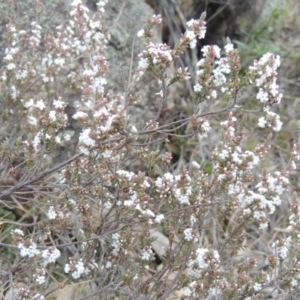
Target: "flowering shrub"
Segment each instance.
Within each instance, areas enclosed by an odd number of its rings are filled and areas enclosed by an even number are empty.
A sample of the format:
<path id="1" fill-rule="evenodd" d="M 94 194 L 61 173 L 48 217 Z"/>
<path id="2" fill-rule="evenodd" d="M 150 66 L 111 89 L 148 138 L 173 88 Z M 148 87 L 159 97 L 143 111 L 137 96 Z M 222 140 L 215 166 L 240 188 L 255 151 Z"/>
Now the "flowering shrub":
<path id="1" fill-rule="evenodd" d="M 44 299 L 64 285 L 87 282 L 85 289 L 86 298 L 79 294 L 80 299 L 116 297 L 122 299 L 228 299 L 263 299 L 267 297 L 297 297 L 300 262 L 297 250 L 299 239 L 299 200 L 295 193 L 292 198 L 289 174 L 295 168 L 300 156 L 299 144 L 295 143 L 289 162 L 279 170 L 265 170 L 264 160 L 272 146 L 271 131 L 279 132 L 283 124 L 273 108 L 280 103 L 282 96 L 276 81 L 280 58 L 269 52 L 242 73 L 239 54 L 229 39 L 223 50 L 215 45 L 202 47 L 202 57 L 197 65 L 197 80 L 194 84 L 194 99 L 190 100 L 191 115 L 174 121 L 162 123 L 161 115 L 168 100 L 167 95 L 170 85 L 190 79 L 189 70 L 180 68 L 169 78 L 166 73 L 176 59 L 189 48 L 195 48 L 198 39 L 203 39 L 206 32 L 205 14 L 187 23 L 187 29 L 172 50 L 168 45 L 151 42 L 154 27 L 162 22 L 160 16 L 154 15 L 136 35 L 144 41 L 145 49 L 140 53 L 135 79 L 136 83 L 148 72 L 161 88 L 157 94 L 160 104 L 154 118 L 135 123 L 131 117 L 138 100 L 132 101 L 129 93 L 110 94 L 106 91 L 108 63 L 105 53 L 110 36 L 104 31 L 102 22 L 106 1 L 98 1 L 98 11 L 92 15 L 80 0 L 73 0 L 69 19 L 49 34 L 36 19 L 22 29 L 11 15 L 5 36 L 5 51 L 0 77 L 2 113 L 1 170 L 0 207 L 7 212 L 13 211 L 19 219 L 2 218 L 1 225 L 6 228 L 1 234 L 2 256 L 6 254 L 7 260 L 2 262 L 1 278 L 3 295 L 10 295 L 11 299 Z M 220 140 L 210 154 L 211 172 L 204 170 L 196 153 L 176 171 L 171 167 L 172 154 L 157 147 L 173 136 L 183 140 L 195 140 L 210 139 L 210 132 L 215 125 L 220 128 Z M 276 240 L 268 240 L 264 251 L 255 245 L 256 235 L 266 237 L 273 229 L 270 221 L 280 206 L 289 201 L 292 205 L 284 235 L 278 235 Z M 246 146 L 248 115 L 254 116 L 261 131 L 261 142 L 250 149 Z M 74 155 L 57 163 L 58 151 L 72 147 L 76 143 Z M 72 115 L 67 114 L 71 94 L 81 94 Z M 80 123 L 80 133 L 68 128 L 70 120 Z M 166 241 L 157 248 L 157 233 L 163 234 Z M 216 110 L 206 110 L 218 99 L 223 99 Z M 223 116 L 221 124 L 213 121 L 215 116 Z"/>

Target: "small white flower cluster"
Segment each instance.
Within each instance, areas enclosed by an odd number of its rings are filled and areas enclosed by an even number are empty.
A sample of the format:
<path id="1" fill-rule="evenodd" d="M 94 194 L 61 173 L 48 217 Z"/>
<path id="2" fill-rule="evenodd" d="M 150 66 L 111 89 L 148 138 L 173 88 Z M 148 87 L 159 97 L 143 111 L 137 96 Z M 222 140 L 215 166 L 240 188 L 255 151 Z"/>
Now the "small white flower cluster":
<path id="1" fill-rule="evenodd" d="M 253 288 L 255 292 L 259 292 L 262 288 L 262 284 L 257 282 L 255 284 L 254 282 Z"/>
<path id="2" fill-rule="evenodd" d="M 97 2 L 97 6 L 99 11 L 103 14 L 105 11 L 105 9 L 104 8 L 108 1 L 109 0 L 101 0 Z"/>
<path id="3" fill-rule="evenodd" d="M 203 87 L 201 87 L 203 86 L 198 83 L 196 83 L 193 88 L 194 92 L 199 93 L 201 92 Z"/>
<path id="4" fill-rule="evenodd" d="M 255 80 L 255 84 L 259 89 L 256 97 L 260 102 L 264 104 L 269 103 L 275 103 L 279 104 L 281 101 L 282 95 L 279 91 L 279 88 L 276 82 L 277 78 L 277 70 L 280 65 L 280 57 L 275 55 L 271 53 L 265 53 L 259 61 L 254 61 L 253 66 L 250 66 L 249 69 L 251 78 Z"/>
<path id="5" fill-rule="evenodd" d="M 196 288 L 197 282 L 195 281 L 191 281 L 193 282 L 189 283 L 188 287 L 185 287 L 184 290 L 184 295 L 187 297 L 191 297 L 194 291 L 195 291 L 195 286 Z"/>
<path id="6" fill-rule="evenodd" d="M 272 245 L 273 252 L 278 260 L 284 260 L 288 257 L 289 251 L 291 244 L 291 237 L 289 237 L 281 241 L 275 241 Z"/>
<path id="7" fill-rule="evenodd" d="M 186 176 L 186 180 L 187 182 L 184 189 L 182 188 L 178 188 L 177 186 L 179 182 L 181 179 L 181 175 L 175 175 L 175 176 L 169 173 L 165 173 L 162 177 L 158 177 L 155 182 L 155 185 L 159 194 L 161 198 L 165 198 L 169 196 L 169 195 L 173 195 L 176 197 L 180 204 L 185 204 L 190 205 L 190 203 L 189 199 L 192 193 L 192 188 L 189 183 L 191 182 L 191 179 L 189 175 Z"/>
<path id="8" fill-rule="evenodd" d="M 114 101 L 111 101 L 110 105 L 104 106 L 98 109 L 94 110 L 92 105 L 90 101 L 87 101 L 85 109 L 90 111 L 92 118 L 89 118 L 89 114 L 79 109 L 72 117 L 77 120 L 82 121 L 85 127 L 80 134 L 79 139 L 79 148 L 81 152 L 87 155 L 90 153 L 90 148 L 94 147 L 96 146 L 96 142 L 95 138 L 92 138 L 91 135 L 98 137 L 104 136 L 112 130 L 113 122 L 120 117 L 123 118 L 117 113 L 115 113 L 109 109 L 113 107 Z M 103 155 L 109 158 L 112 152 L 108 149 L 107 149 Z M 92 130 L 86 123 L 92 121 L 94 126 Z M 121 105 L 119 106 L 117 111 L 122 111 Z"/>
<path id="9" fill-rule="evenodd" d="M 94 112 L 93 117 L 94 117 L 96 121 L 101 123 L 98 128 L 101 133 L 102 134 L 103 134 L 109 131 L 114 120 L 115 120 L 116 116 L 110 112 L 109 111 L 109 107 L 108 110 L 105 106 Z M 113 100 L 111 103 L 112 106 L 113 102 Z M 120 108 L 121 110 L 121 107 Z"/>
<path id="10" fill-rule="evenodd" d="M 230 64 L 229 66 L 228 59 L 223 57 L 217 61 L 216 62 L 217 67 L 214 68 L 213 73 L 213 82 L 216 87 L 220 87 L 226 83 L 227 81 L 227 80 L 224 74 L 229 74 L 231 71 Z M 224 89 L 221 90 L 224 92 Z"/>
<path id="11" fill-rule="evenodd" d="M 206 31 L 206 22 L 204 21 L 205 15 L 202 15 L 199 20 L 196 20 L 192 19 L 189 21 L 187 23 L 188 28 L 190 28 L 199 39 L 203 39 L 205 37 Z"/>
<path id="12" fill-rule="evenodd" d="M 255 206 L 255 211 L 253 212 L 253 216 L 260 224 L 259 228 L 262 229 L 266 228 L 268 225 L 268 220 L 266 215 L 264 211 L 266 208 L 269 214 L 274 214 L 275 208 L 281 204 L 281 196 L 287 189 L 289 184 L 289 180 L 279 172 L 275 172 L 274 174 L 266 174 L 262 181 L 257 184 L 256 187 L 259 193 L 256 193 L 252 191 L 244 192 L 246 191 L 239 191 L 238 199 L 239 199 L 241 206 L 245 208 L 243 213 L 246 215 L 251 215 L 251 210 L 246 207 Z"/>
<path id="13" fill-rule="evenodd" d="M 42 251 L 41 255 L 43 259 L 43 265 L 46 266 L 51 263 L 54 263 L 59 258 L 61 254 L 59 250 L 55 247 L 51 247 L 47 249 L 43 251 Z"/>
<path id="14" fill-rule="evenodd" d="M 86 15 L 89 11 L 89 9 L 83 5 L 82 0 L 73 0 L 71 4 L 71 6 L 75 7 L 74 8 L 73 11 L 70 12 L 71 17 L 72 16 L 76 14 L 78 13 L 76 12 L 80 12 L 85 20 L 87 20 L 90 18 Z"/>
<path id="15" fill-rule="evenodd" d="M 40 285 L 44 284 L 46 282 L 46 278 L 45 276 L 46 272 L 44 268 L 39 269 L 38 267 L 33 275 L 33 277 L 34 277 L 37 284 Z"/>
<path id="16" fill-rule="evenodd" d="M 184 237 L 184 239 L 187 241 L 192 241 L 194 238 L 193 229 L 191 228 L 187 228 L 183 231 Z"/>
<path id="17" fill-rule="evenodd" d="M 196 36 L 193 30 L 188 30 L 185 32 L 185 36 L 190 42 L 190 47 L 191 49 L 195 48 L 197 43 Z"/>
<path id="18" fill-rule="evenodd" d="M 159 66 L 161 70 L 162 69 L 167 67 L 173 59 L 172 56 L 172 52 L 169 46 L 165 44 L 155 44 L 151 42 L 150 42 L 146 50 L 139 54 L 140 59 L 138 64 L 139 66 L 139 70 L 143 72 L 144 71 L 149 67 L 147 66 Z"/>
<path id="19" fill-rule="evenodd" d="M 108 159 L 111 158 L 112 154 L 112 151 L 107 149 L 105 150 L 101 153 L 101 154 L 104 159 Z"/>
<path id="20" fill-rule="evenodd" d="M 50 207 L 46 214 L 49 220 L 54 220 L 63 219 L 64 217 L 64 215 L 62 211 L 59 211 L 55 210 L 53 206 L 50 206 Z"/>
<path id="21" fill-rule="evenodd" d="M 198 279 L 203 275 L 203 271 L 207 269 L 214 269 L 214 270 L 218 269 L 220 263 L 220 259 L 218 251 L 214 250 L 211 250 L 203 248 L 198 248 L 195 252 L 195 259 L 193 259 L 189 260 L 188 265 L 188 272 L 187 270 L 188 276 L 189 276 L 193 278 Z"/>
<path id="22" fill-rule="evenodd" d="M 191 20 L 187 22 L 187 26 L 188 28 L 185 33 L 184 37 L 189 40 L 189 44 L 192 49 L 196 47 L 196 43 L 197 43 L 196 37 L 198 36 L 199 39 L 203 39 L 205 37 L 206 31 L 206 22 L 204 21 L 191 19 Z"/>
<path id="23" fill-rule="evenodd" d="M 220 58 L 221 53 L 221 49 L 216 45 L 206 45 L 202 47 L 201 52 L 203 53 L 203 57 L 205 58 L 209 58 L 208 57 L 213 59 L 218 58 Z M 200 66 L 202 66 L 204 64 L 205 60 L 203 59 L 199 61 L 197 65 Z"/>
<path id="24" fill-rule="evenodd" d="M 19 242 L 18 249 L 20 250 L 20 254 L 23 258 L 24 257 L 32 258 L 40 254 L 40 250 L 37 249 L 37 244 L 31 240 L 27 241 L 24 242 L 20 243 Z"/>
<path id="25" fill-rule="evenodd" d="M 76 120 L 82 119 L 86 119 L 88 118 L 88 114 L 86 112 L 78 111 L 71 117 Z"/>
<path id="26" fill-rule="evenodd" d="M 138 31 L 137 36 L 141 38 L 142 37 L 144 37 L 145 33 L 144 29 L 142 29 Z"/>
<path id="27" fill-rule="evenodd" d="M 18 238 L 22 238 L 24 236 L 24 232 L 22 230 L 18 229 L 15 229 L 11 231 L 11 234 L 17 237 Z"/>
<path id="28" fill-rule="evenodd" d="M 150 260 L 153 256 L 153 250 L 152 252 L 151 248 L 146 248 L 148 249 L 143 250 L 141 256 L 141 260 L 147 261 L 151 261 Z"/>
<path id="29" fill-rule="evenodd" d="M 69 274 L 71 271 L 71 277 L 72 275 L 73 279 L 78 279 L 83 275 L 88 273 L 89 271 L 89 269 L 85 267 L 83 262 L 82 259 L 77 260 L 79 261 L 74 260 L 76 259 L 70 258 L 70 264 L 65 264 L 64 269 L 65 273 Z"/>
<path id="30" fill-rule="evenodd" d="M 170 173 L 166 173 L 162 176 L 164 177 L 158 177 L 155 182 L 155 184 L 158 189 L 157 191 L 160 193 L 160 192 L 164 193 L 161 195 L 162 198 L 166 196 L 165 195 L 172 191 L 173 187 L 174 177 L 175 176 Z"/>
<path id="31" fill-rule="evenodd" d="M 222 150 L 219 154 L 219 159 L 222 161 L 226 161 L 230 159 L 236 166 L 242 165 L 243 164 L 247 166 L 247 169 L 252 169 L 259 164 L 260 160 L 258 156 L 256 155 L 251 151 L 245 150 L 247 151 L 243 152 L 240 146 L 234 146 L 233 144 L 231 148 L 229 145 L 224 145 L 224 146 Z"/>
<path id="32" fill-rule="evenodd" d="M 156 215 L 154 222 L 155 220 L 155 223 L 160 224 L 164 219 L 165 218 L 163 214 L 158 214 L 160 215 Z"/>
<path id="33" fill-rule="evenodd" d="M 90 153 L 89 148 L 94 147 L 95 147 L 96 143 L 96 141 L 92 138 L 90 137 L 91 129 L 92 128 L 85 128 L 80 134 L 79 139 L 80 145 L 81 143 L 80 150 L 80 151 L 86 155 L 87 155 Z"/>
<path id="34" fill-rule="evenodd" d="M 203 87 L 205 86 L 205 98 L 203 99 L 217 98 L 217 92 L 215 88 L 220 88 L 222 92 L 228 91 L 223 85 L 227 82 L 226 75 L 230 73 L 231 69 L 229 61 L 229 57 L 221 57 L 221 50 L 218 46 L 214 45 L 206 45 L 200 50 L 203 54 L 203 58 L 198 61 L 197 65 L 199 69 L 196 74 L 199 76 L 199 82 L 194 85 L 194 89 L 195 93 L 200 93 L 204 91 Z M 232 54 L 233 46 L 230 42 L 225 47 L 227 56 Z M 205 73 L 208 68 L 212 69 L 211 70 L 211 75 L 207 76 Z"/>
<path id="35" fill-rule="evenodd" d="M 18 248 L 20 252 L 21 257 L 28 258 L 38 257 L 42 259 L 41 260 L 40 263 L 43 268 L 52 263 L 55 263 L 60 256 L 61 254 L 59 250 L 55 247 L 50 247 L 42 251 L 37 248 L 37 244 L 31 240 L 27 241 L 22 240 L 18 245 Z M 44 282 L 41 277 L 45 276 L 44 272 L 45 271 L 37 272 L 36 278 L 37 282 L 41 282 L 39 284 L 45 283 Z M 23 237 L 24 233 L 20 230 L 17 229 L 12 231 L 12 235 L 15 236 L 19 236 L 19 238 Z M 39 275 L 43 272 L 43 275 Z M 45 269 L 40 269 L 43 270 Z"/>
<path id="36" fill-rule="evenodd" d="M 28 118 L 28 123 L 33 126 L 37 126 L 38 125 L 38 121 L 36 117 L 32 114 L 34 114 L 34 108 L 38 108 L 41 112 L 42 111 L 46 108 L 44 101 L 40 99 L 41 100 L 39 100 L 35 102 L 32 98 L 25 101 L 22 98 L 21 101 L 22 102 L 24 107 L 28 109 L 28 115 L 27 120 Z"/>
<path id="37" fill-rule="evenodd" d="M 208 133 L 211 129 L 211 127 L 209 121 L 205 119 L 203 119 L 202 121 L 201 119 L 201 124 L 199 130 L 199 136 L 203 138 L 207 138 L 208 134 Z"/>
<path id="38" fill-rule="evenodd" d="M 264 111 L 266 115 L 258 119 L 258 127 L 263 128 L 264 128 L 267 126 L 271 128 L 276 132 L 278 132 L 280 131 L 282 127 L 282 123 L 279 116 L 275 113 L 270 111 L 269 107 L 265 107 L 264 110 Z"/>
<path id="39" fill-rule="evenodd" d="M 260 161 L 260 157 L 252 151 L 243 151 L 241 146 L 231 142 L 236 136 L 236 131 L 235 124 L 237 120 L 232 114 L 227 121 L 221 123 L 225 130 L 225 141 L 220 142 L 219 146 L 213 151 L 213 155 L 215 162 L 215 169 L 218 176 L 218 182 L 236 182 L 233 184 L 228 184 L 228 191 L 229 195 L 236 195 L 238 196 L 241 191 L 239 187 L 239 176 L 246 172 L 250 175 L 253 171 L 254 167 L 258 165 Z"/>
<path id="40" fill-rule="evenodd" d="M 155 219 L 156 217 L 154 213 L 149 209 L 143 209 L 140 204 L 139 198 L 137 192 L 130 188 L 129 191 L 129 198 L 126 200 L 124 200 L 123 205 L 134 209 L 139 211 L 143 215 L 151 217 L 151 219 Z M 149 222 L 152 223 L 152 220 L 151 222 L 149 218 Z M 160 218 L 158 220 L 162 218 L 160 216 Z"/>
<path id="41" fill-rule="evenodd" d="M 119 252 L 121 249 L 122 244 L 121 243 L 120 239 L 120 235 L 119 233 L 115 233 L 113 234 L 112 235 L 112 241 L 111 245 L 113 249 L 111 253 L 112 255 L 117 256 Z"/>
<path id="42" fill-rule="evenodd" d="M 192 189 L 191 186 L 188 186 L 188 187 L 184 189 L 180 188 L 178 188 L 175 190 L 175 194 L 179 202 L 182 204 L 190 205 L 189 199 L 192 193 Z"/>
<path id="43" fill-rule="evenodd" d="M 164 220 L 164 215 L 162 214 L 155 215 L 155 214 L 152 210 L 148 209 L 146 203 L 141 204 L 139 195 L 137 190 L 142 190 L 144 195 L 146 189 L 150 187 L 150 183 L 148 181 L 147 177 L 143 178 L 143 180 L 139 180 L 139 175 L 134 174 L 133 172 L 129 172 L 124 170 L 119 170 L 115 173 L 119 176 L 120 183 L 128 185 L 132 185 L 135 187 L 128 187 L 128 198 L 124 199 L 123 202 L 119 201 L 117 203 L 118 206 L 124 205 L 125 206 L 138 211 L 143 215 L 148 217 L 148 225 L 153 225 L 153 219 L 155 223 L 160 223 Z M 135 183 L 136 180 L 139 183 Z"/>
<path id="44" fill-rule="evenodd" d="M 41 35 L 42 27 L 39 25 L 34 21 L 31 24 L 32 29 L 31 30 L 32 35 L 31 35 L 29 39 L 30 45 L 34 47 L 38 47 L 40 45 L 41 39 Z"/>
<path id="45" fill-rule="evenodd" d="M 137 36 L 141 38 L 144 37 L 148 37 L 152 36 L 152 30 L 153 26 L 160 24 L 162 20 L 160 15 L 153 15 L 150 21 L 148 21 L 147 26 L 145 28 L 138 31 Z"/>

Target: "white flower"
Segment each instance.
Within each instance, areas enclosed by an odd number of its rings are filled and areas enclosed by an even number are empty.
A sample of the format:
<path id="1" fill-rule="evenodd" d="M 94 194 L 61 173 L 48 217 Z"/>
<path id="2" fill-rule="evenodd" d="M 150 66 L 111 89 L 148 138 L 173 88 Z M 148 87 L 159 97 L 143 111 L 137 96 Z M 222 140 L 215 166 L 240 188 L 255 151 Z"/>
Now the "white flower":
<path id="1" fill-rule="evenodd" d="M 277 132 L 279 132 L 281 129 L 283 124 L 279 119 L 279 116 L 277 116 L 278 118 L 276 118 L 275 123 L 272 127 L 273 130 Z"/>
<path id="2" fill-rule="evenodd" d="M 253 289 L 257 292 L 261 290 L 262 289 L 262 285 L 261 284 L 256 282 L 253 286 Z"/>
<path id="3" fill-rule="evenodd" d="M 184 195 L 182 192 L 182 190 L 178 189 L 176 189 L 175 193 L 179 202 L 182 204 L 185 204 L 190 205 L 189 198 L 189 197 L 191 193 L 191 189 L 189 188 Z"/>
<path id="4" fill-rule="evenodd" d="M 24 102 L 24 100 L 22 101 L 24 106 L 24 107 L 29 108 L 33 106 L 34 104 L 33 99 L 29 99 L 28 101 Z"/>
<path id="5" fill-rule="evenodd" d="M 215 99 L 217 98 L 217 92 L 218 91 L 214 90 L 211 92 L 211 96 Z"/>
<path id="6" fill-rule="evenodd" d="M 60 145 L 62 142 L 62 141 L 60 136 L 56 136 L 55 138 L 55 142 Z"/>
<path id="7" fill-rule="evenodd" d="M 102 153 L 102 157 L 106 159 L 107 159 L 111 157 L 112 151 L 107 149 Z"/>
<path id="8" fill-rule="evenodd" d="M 103 86 L 107 84 L 107 82 L 105 78 L 99 77 L 101 78 L 95 78 L 94 81 L 94 86 L 93 84 L 94 92 L 97 93 L 102 94 L 104 92 L 104 88 Z"/>
<path id="9" fill-rule="evenodd" d="M 63 136 L 64 138 L 64 139 L 66 142 L 71 140 L 71 134 L 67 133 Z"/>
<path id="10" fill-rule="evenodd" d="M 205 132 L 206 133 L 211 129 L 210 124 L 208 121 L 204 121 L 202 125 L 201 126 L 201 130 Z"/>
<path id="11" fill-rule="evenodd" d="M 222 160 L 224 160 L 229 157 L 229 154 L 228 150 L 224 149 L 219 153 L 219 158 Z"/>
<path id="12" fill-rule="evenodd" d="M 75 279 L 79 279 L 82 274 L 86 273 L 86 271 L 83 263 L 82 260 L 79 260 L 75 266 L 75 270 L 76 271 L 72 272 L 72 277 Z"/>
<path id="13" fill-rule="evenodd" d="M 73 0 L 71 4 L 71 6 L 73 6 L 77 7 L 77 6 L 82 4 L 82 0 Z"/>
<path id="14" fill-rule="evenodd" d="M 18 235 L 18 236 L 22 236 L 23 238 L 24 234 L 23 231 L 19 229 L 16 229 L 12 230 L 12 233 Z"/>
<path id="15" fill-rule="evenodd" d="M 196 36 L 194 32 L 195 31 L 189 30 L 187 30 L 186 33 L 186 38 L 188 38 L 190 42 L 190 47 L 191 49 L 195 48 L 197 42 L 196 40 Z"/>
<path id="16" fill-rule="evenodd" d="M 6 67 L 8 70 L 12 70 L 16 68 L 16 65 L 14 63 L 9 63 Z"/>
<path id="17" fill-rule="evenodd" d="M 113 248 L 112 255 L 113 255 L 117 256 L 119 251 L 120 251 L 121 245 L 120 239 L 120 235 L 119 233 L 115 233 L 113 234 L 112 235 L 112 241 L 111 245 L 114 249 Z"/>
<path id="18" fill-rule="evenodd" d="M 211 46 L 216 57 L 216 58 L 220 58 L 221 50 L 217 45 L 212 45 L 214 46 Z"/>
<path id="19" fill-rule="evenodd" d="M 70 264 L 65 264 L 64 268 L 64 272 L 68 274 L 70 271 Z"/>
<path id="20" fill-rule="evenodd" d="M 193 239 L 193 232 L 192 228 L 189 228 L 185 229 L 183 233 L 184 233 L 184 239 L 187 241 L 192 241 Z"/>
<path id="21" fill-rule="evenodd" d="M 153 253 L 151 249 L 147 249 L 149 250 L 145 250 L 142 252 L 141 259 L 144 260 L 149 261 Z"/>
<path id="22" fill-rule="evenodd" d="M 217 68 L 213 70 L 214 79 L 213 80 L 214 84 L 218 87 L 224 85 L 222 84 L 226 83 L 226 78 L 222 72 L 223 71 L 219 68 Z"/>
<path id="23" fill-rule="evenodd" d="M 65 59 L 63 58 L 56 58 L 54 61 L 55 64 L 61 67 L 65 64 Z"/>
<path id="24" fill-rule="evenodd" d="M 43 100 L 40 100 L 36 102 L 35 107 L 39 108 L 41 111 L 45 109 L 46 106 L 45 105 Z"/>
<path id="25" fill-rule="evenodd" d="M 48 264 L 56 262 L 56 261 L 60 256 L 61 255 L 60 251 L 56 248 L 55 247 L 51 247 L 43 251 L 41 255 L 44 260 L 43 265 L 44 263 L 44 266 L 48 265 Z"/>
<path id="26" fill-rule="evenodd" d="M 19 94 L 19 92 L 15 86 L 14 85 L 10 87 L 10 94 L 13 99 L 16 99 Z"/>
<path id="27" fill-rule="evenodd" d="M 145 33 L 143 29 L 141 30 L 139 30 L 137 34 L 138 37 L 143 37 Z"/>
<path id="28" fill-rule="evenodd" d="M 258 94 L 257 92 L 256 99 L 258 100 L 262 103 L 266 103 L 269 99 L 268 93 L 264 91 L 264 90 L 260 88 Z"/>
<path id="29" fill-rule="evenodd" d="M 224 49 L 225 47 L 225 51 L 227 55 L 230 51 L 234 50 L 233 44 L 231 43 L 227 43 L 229 44 L 225 45 Z"/>
<path id="30" fill-rule="evenodd" d="M 79 119 L 86 119 L 88 116 L 88 114 L 84 112 L 80 111 L 78 111 L 71 117 L 76 120 Z"/>
<path id="31" fill-rule="evenodd" d="M 164 218 L 164 215 L 162 214 L 158 215 L 155 217 L 155 223 L 156 223 L 160 224 Z"/>
<path id="32" fill-rule="evenodd" d="M 53 206 L 50 206 L 50 207 L 47 213 L 47 216 L 49 220 L 52 220 L 56 219 L 57 215 L 57 213 L 55 211 Z"/>
<path id="33" fill-rule="evenodd" d="M 280 246 L 282 247 L 278 247 L 277 250 L 278 256 L 282 259 L 283 259 L 287 258 L 288 254 L 289 251 L 287 246 Z"/>
<path id="34" fill-rule="evenodd" d="M 291 286 L 293 287 L 297 287 L 298 285 L 298 281 L 296 279 L 292 279 L 291 282 Z"/>
<path id="35" fill-rule="evenodd" d="M 138 67 L 142 69 L 147 69 L 148 65 L 149 67 L 148 59 L 146 58 L 140 58 L 140 59 L 138 63 Z"/>
<path id="36" fill-rule="evenodd" d="M 51 121 L 55 121 L 56 119 L 56 111 L 53 111 L 53 110 L 49 112 L 49 118 Z"/>
<path id="37" fill-rule="evenodd" d="M 19 70 L 16 75 L 16 79 L 21 80 L 21 79 L 25 79 L 26 78 L 28 74 L 27 70 Z"/>
<path id="38" fill-rule="evenodd" d="M 196 39 L 192 40 L 190 42 L 190 47 L 191 49 L 195 48 L 197 43 Z"/>
<path id="39" fill-rule="evenodd" d="M 194 86 L 193 90 L 194 88 L 194 92 L 198 93 L 201 92 L 202 88 L 202 86 L 198 83 L 195 85 Z"/>
<path id="40" fill-rule="evenodd" d="M 37 284 L 41 285 L 41 284 L 45 283 L 46 279 L 45 280 L 45 276 L 36 276 L 35 280 Z"/>
<path id="41" fill-rule="evenodd" d="M 27 257 L 31 258 L 35 256 L 40 254 L 40 252 L 37 248 L 37 245 L 32 241 L 30 241 L 23 244 L 21 242 L 18 246 L 18 247 L 20 250 L 20 255 L 23 257 L 29 256 Z"/>
<path id="42" fill-rule="evenodd" d="M 76 205 L 76 201 L 73 199 L 69 199 L 69 203 L 71 206 L 75 206 Z"/>
<path id="43" fill-rule="evenodd" d="M 13 56 L 11 54 L 7 54 L 3 59 L 5 61 L 12 61 L 13 60 Z"/>
<path id="44" fill-rule="evenodd" d="M 135 277 L 134 275 L 133 280 L 137 280 L 139 278 L 137 273 L 136 275 L 135 273 Z"/>
<path id="45" fill-rule="evenodd" d="M 53 101 L 53 105 L 56 109 L 60 109 L 64 108 L 65 103 L 63 101 L 59 100 L 55 100 Z"/>
<path id="46" fill-rule="evenodd" d="M 259 117 L 258 123 L 258 127 L 263 128 L 265 128 L 267 124 L 267 122 L 265 118 L 266 117 L 261 117 L 260 119 Z"/>
<path id="47" fill-rule="evenodd" d="M 84 132 L 81 132 L 79 138 L 79 142 L 83 143 L 85 146 L 90 147 L 94 147 L 96 144 L 95 140 L 92 139 L 89 135 L 91 131 L 91 129 L 89 128 L 87 128 L 82 131 Z"/>
<path id="48" fill-rule="evenodd" d="M 192 164 L 193 167 L 197 169 L 200 169 L 202 167 L 195 161 L 193 161 Z"/>
<path id="49" fill-rule="evenodd" d="M 37 126 L 38 122 L 36 118 L 33 116 L 28 116 L 28 122 L 30 125 Z"/>

